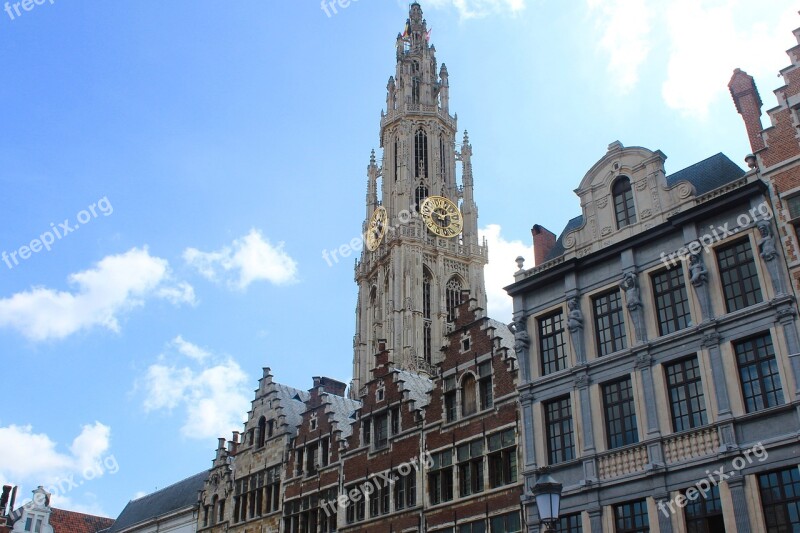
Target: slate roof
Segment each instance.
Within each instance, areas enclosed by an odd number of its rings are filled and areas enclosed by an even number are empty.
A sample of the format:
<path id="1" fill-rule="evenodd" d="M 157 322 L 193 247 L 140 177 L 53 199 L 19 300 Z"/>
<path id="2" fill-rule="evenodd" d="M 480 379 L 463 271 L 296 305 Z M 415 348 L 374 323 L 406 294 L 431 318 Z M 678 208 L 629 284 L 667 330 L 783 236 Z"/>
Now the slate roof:
<path id="1" fill-rule="evenodd" d="M 398 369 L 394 369 L 397 373 L 396 381 L 401 382 L 400 390 L 408 391 L 408 397 L 415 401 L 414 409 L 419 409 L 429 404 L 429 397 L 428 393 L 433 389 L 433 382 L 428 378 L 416 373 Z"/>
<path id="2" fill-rule="evenodd" d="M 115 523 L 113 519 L 53 508 L 52 507 L 49 519 L 50 524 L 53 528 L 55 533 L 97 533 L 110 527 Z"/>
<path id="3" fill-rule="evenodd" d="M 509 328 L 508 325 L 502 322 L 489 318 L 488 323 L 489 326 L 495 328 L 495 334 L 501 338 L 500 347 L 507 348 L 510 356 L 515 356 L 514 346 L 515 342 L 514 335 Z"/>
<path id="4" fill-rule="evenodd" d="M 296 428 L 302 424 L 302 414 L 306 409 L 305 403 L 309 398 L 309 393 L 305 391 L 301 391 L 277 382 L 273 382 L 276 388 L 282 411 L 286 418 L 286 422 L 291 429 L 292 434 L 296 434 Z"/>
<path id="5" fill-rule="evenodd" d="M 180 510 L 190 508 L 198 503 L 198 491 L 202 490 L 208 474 L 204 471 L 165 488 L 128 503 L 107 533 L 114 533 L 155 518 L 167 515 Z"/>
<path id="6" fill-rule="evenodd" d="M 721 152 L 710 157 L 666 177 L 667 185 L 671 187 L 682 181 L 687 181 L 694 186 L 696 195 L 701 195 L 738 179 L 746 172 Z M 581 215 L 570 220 L 558 238 L 555 245 L 544 260 L 548 261 L 564 254 L 563 239 L 566 234 L 580 227 L 583 223 L 583 216 Z"/>
<path id="7" fill-rule="evenodd" d="M 352 433 L 352 428 L 351 423 L 354 412 L 361 407 L 361 402 L 332 394 L 325 393 L 325 401 L 330 403 L 327 411 L 332 413 L 334 422 L 337 424 L 337 429 L 341 430 L 341 438 L 348 438 Z"/>

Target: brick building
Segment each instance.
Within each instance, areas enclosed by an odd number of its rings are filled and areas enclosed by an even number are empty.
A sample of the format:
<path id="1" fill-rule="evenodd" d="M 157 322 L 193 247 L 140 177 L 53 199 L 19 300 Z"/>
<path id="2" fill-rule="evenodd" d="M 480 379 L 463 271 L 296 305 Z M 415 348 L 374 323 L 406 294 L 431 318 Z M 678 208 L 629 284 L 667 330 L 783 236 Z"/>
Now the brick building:
<path id="1" fill-rule="evenodd" d="M 770 186 L 770 196 L 779 225 L 780 238 L 791 273 L 792 284 L 796 297 L 800 288 L 800 248 L 798 244 L 798 229 L 800 225 L 800 45 L 786 51 L 792 64 L 780 71 L 785 84 L 774 91 L 778 102 L 777 106 L 766 111 L 771 124 L 764 129 L 762 125 L 762 102 L 753 78 L 740 68 L 735 70 L 729 84 L 729 88 L 737 110 L 742 116 L 753 153 L 747 161 Z M 800 28 L 793 31 L 795 36 L 800 43 Z"/>

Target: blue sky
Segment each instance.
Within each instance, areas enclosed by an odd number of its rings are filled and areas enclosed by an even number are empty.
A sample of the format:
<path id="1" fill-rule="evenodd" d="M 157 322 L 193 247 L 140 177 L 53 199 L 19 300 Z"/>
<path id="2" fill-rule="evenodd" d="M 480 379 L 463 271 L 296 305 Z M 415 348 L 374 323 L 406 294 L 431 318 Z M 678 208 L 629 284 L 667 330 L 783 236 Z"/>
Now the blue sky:
<path id="1" fill-rule="evenodd" d="M 378 127 L 388 76 L 394 73 L 394 39 L 406 20 L 408 3 L 391 0 L 358 0 L 328 16 L 317 1 L 118 0 L 114 2 L 49 0 L 26 11 L 0 11 L 0 253 L 0 363 L 5 384 L 0 419 L 0 482 L 18 484 L 26 497 L 37 484 L 59 487 L 54 506 L 116 516 L 128 500 L 210 467 L 217 438 L 239 428 L 264 365 L 281 381 L 306 390 L 315 374 L 350 381 L 356 296 L 352 256 L 329 266 L 321 254 L 348 242 L 361 231 L 369 150 L 378 148 Z M 500 288 L 511 282 L 517 254 L 531 260 L 530 227 L 537 222 L 557 233 L 581 209 L 573 190 L 612 140 L 664 151 L 669 174 L 721 151 L 740 164 L 750 147 L 725 85 L 736 66 L 755 75 L 766 109 L 775 105 L 774 95 L 800 18 L 790 0 L 764 0 L 755 11 L 747 0 L 432 0 L 422 3 L 439 61 L 448 64 L 452 109 L 470 135 L 481 226 L 490 242 L 489 314 L 509 322 L 510 303 Z"/>

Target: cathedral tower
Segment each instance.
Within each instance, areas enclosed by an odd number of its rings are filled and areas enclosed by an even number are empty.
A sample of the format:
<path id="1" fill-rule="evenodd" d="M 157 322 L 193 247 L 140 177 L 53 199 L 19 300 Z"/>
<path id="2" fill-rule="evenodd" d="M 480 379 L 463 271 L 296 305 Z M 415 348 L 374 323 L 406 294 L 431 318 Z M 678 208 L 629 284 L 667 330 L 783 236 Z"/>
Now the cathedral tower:
<path id="1" fill-rule="evenodd" d="M 355 278 L 359 287 L 351 394 L 356 397 L 361 387 L 369 380 L 379 339 L 385 339 L 397 367 L 431 374 L 439 359 L 444 337 L 465 289 L 485 310 L 486 304 L 483 267 L 487 262 L 488 252 L 485 242 L 479 244 L 477 219 L 478 213 L 473 194 L 472 149 L 466 131 L 460 147 L 456 146 L 457 118 L 449 115 L 449 80 L 446 65 L 437 68 L 434 47 L 429 44 L 429 33 L 419 3 L 411 4 L 404 34 L 398 34 L 396 44 L 396 74 L 389 78 L 387 89 L 387 110 L 381 114 L 380 139 L 383 155 L 380 165 L 373 151 L 367 170 L 366 216 L 363 227 L 365 244 L 355 268 Z M 460 183 L 457 177 L 457 162 L 461 162 Z"/>

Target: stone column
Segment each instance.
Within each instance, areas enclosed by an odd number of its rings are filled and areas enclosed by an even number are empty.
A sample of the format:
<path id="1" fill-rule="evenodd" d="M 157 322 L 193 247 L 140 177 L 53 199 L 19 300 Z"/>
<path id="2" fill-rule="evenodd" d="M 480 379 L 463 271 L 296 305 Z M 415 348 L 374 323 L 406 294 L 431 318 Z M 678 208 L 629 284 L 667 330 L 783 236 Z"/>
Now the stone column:
<path id="1" fill-rule="evenodd" d="M 533 393 L 528 390 L 520 393 L 520 403 L 522 412 L 523 430 L 524 466 L 524 471 L 532 470 L 536 468 L 534 432 L 533 423 L 533 404 L 534 398 Z"/>
<path id="2" fill-rule="evenodd" d="M 720 345 L 721 336 L 713 330 L 712 332 L 705 333 L 701 342 L 701 346 L 709 350 L 709 356 L 711 365 L 712 377 L 714 383 L 718 414 L 719 418 L 730 418 L 731 412 L 725 377 L 725 371 L 721 356 Z"/>
<path id="3" fill-rule="evenodd" d="M 800 398 L 800 339 L 798 335 L 796 319 L 796 313 L 790 301 L 785 306 L 778 309 L 777 313 L 777 317 L 783 331 L 788 353 L 788 357 L 790 362 L 795 383 L 795 394 L 796 398 Z"/>
<path id="4" fill-rule="evenodd" d="M 658 412 L 652 374 L 652 356 L 646 351 L 642 351 L 637 356 L 635 367 L 640 373 L 642 383 L 646 413 L 645 413 L 647 424 L 647 439 L 658 438 L 660 435 L 660 430 L 658 424 Z M 663 467 L 664 463 L 660 440 L 656 440 L 648 445 L 649 468 Z"/>
<path id="5" fill-rule="evenodd" d="M 590 508 L 588 511 L 590 521 L 591 533 L 603 533 L 602 524 L 602 508 L 598 507 L 594 508 Z"/>
<path id="6" fill-rule="evenodd" d="M 574 386 L 578 393 L 578 397 L 581 408 L 581 427 L 583 439 L 583 478 L 586 485 L 593 483 L 597 480 L 596 466 L 594 457 L 595 451 L 593 428 L 593 420 L 591 402 L 589 391 L 589 386 L 590 382 L 586 366 L 582 365 L 573 369 L 574 375 Z"/>
<path id="7" fill-rule="evenodd" d="M 730 490 L 735 519 L 736 528 L 738 533 L 750 533 L 751 530 L 747 501 L 744 490 L 744 478 L 740 476 L 736 478 L 732 478 L 726 481 Z"/>
<path id="8" fill-rule="evenodd" d="M 661 533 L 672 533 L 671 516 L 669 512 L 665 513 L 662 509 L 669 510 L 670 497 L 669 493 L 662 493 L 654 496 L 657 508 L 658 520 L 659 528 Z"/>

